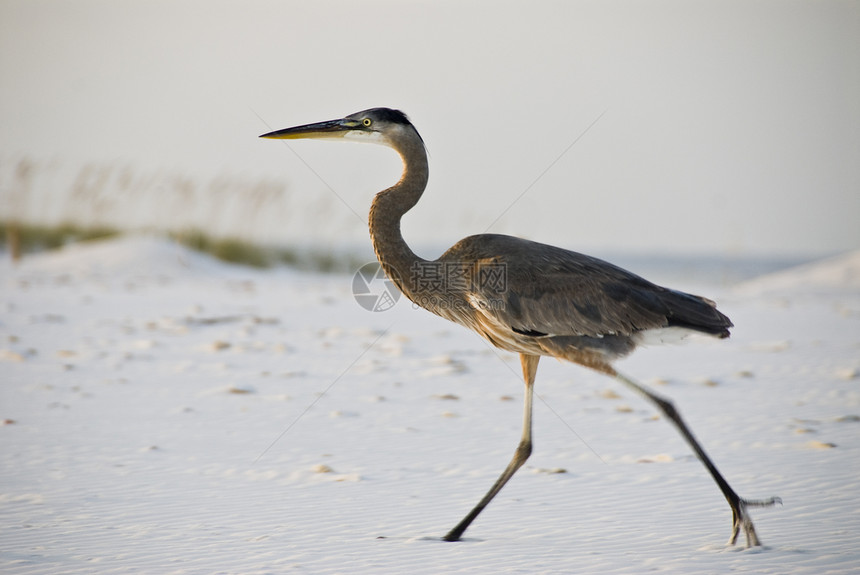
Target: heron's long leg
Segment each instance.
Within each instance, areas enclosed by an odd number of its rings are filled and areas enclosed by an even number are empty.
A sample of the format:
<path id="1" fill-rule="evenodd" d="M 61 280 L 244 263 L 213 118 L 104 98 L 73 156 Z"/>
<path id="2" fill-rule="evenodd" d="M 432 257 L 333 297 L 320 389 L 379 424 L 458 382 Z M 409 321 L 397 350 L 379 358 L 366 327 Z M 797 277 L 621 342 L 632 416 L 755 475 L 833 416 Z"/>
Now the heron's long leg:
<path id="1" fill-rule="evenodd" d="M 528 458 L 532 450 L 532 407 L 533 389 L 536 372 L 540 356 L 520 354 L 525 384 L 524 415 L 522 437 L 513 457 L 509 464 L 491 488 L 471 511 L 448 533 L 442 538 L 446 541 L 458 541 L 464 532 Z"/>
<path id="2" fill-rule="evenodd" d="M 661 411 L 670 419 L 710 473 L 730 505 L 733 515 L 733 522 L 732 531 L 729 543 L 734 545 L 742 527 L 745 533 L 747 546 L 757 546 L 761 544 L 747 510 L 750 507 L 764 507 L 773 505 L 782 501 L 777 496 L 766 500 L 746 500 L 739 497 L 720 473 L 685 423 L 672 403 L 633 380 L 615 371 L 613 376 L 621 382 L 644 396 L 656 404 Z"/>

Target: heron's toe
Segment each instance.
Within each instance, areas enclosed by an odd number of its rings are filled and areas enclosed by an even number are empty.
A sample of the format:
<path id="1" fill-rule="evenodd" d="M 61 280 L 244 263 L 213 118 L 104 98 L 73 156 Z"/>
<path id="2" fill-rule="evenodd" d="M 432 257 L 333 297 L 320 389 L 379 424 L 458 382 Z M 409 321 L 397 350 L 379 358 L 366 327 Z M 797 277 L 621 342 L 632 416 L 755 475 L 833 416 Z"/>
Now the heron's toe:
<path id="1" fill-rule="evenodd" d="M 770 507 L 783 502 L 779 497 L 773 497 L 763 500 L 751 500 L 739 499 L 735 507 L 733 505 L 733 523 L 731 536 L 729 540 L 729 545 L 735 545 L 741 529 L 743 529 L 745 536 L 747 548 L 762 545 L 756 533 L 754 525 L 748 512 L 748 508 L 753 507 Z"/>

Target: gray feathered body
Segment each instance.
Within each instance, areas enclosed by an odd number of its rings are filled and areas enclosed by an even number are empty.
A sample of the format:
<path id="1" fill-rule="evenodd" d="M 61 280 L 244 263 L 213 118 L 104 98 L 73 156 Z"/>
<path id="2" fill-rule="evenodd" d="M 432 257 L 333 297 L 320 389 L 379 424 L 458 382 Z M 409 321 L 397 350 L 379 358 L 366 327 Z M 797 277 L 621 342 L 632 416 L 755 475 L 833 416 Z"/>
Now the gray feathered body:
<path id="1" fill-rule="evenodd" d="M 658 286 L 630 272 L 599 259 L 553 246 L 504 235 L 483 234 L 468 237 L 457 243 L 437 260 L 413 265 L 408 282 L 398 282 L 407 297 L 434 313 L 477 331 L 498 347 L 514 352 L 553 356 L 587 364 L 608 362 L 629 353 L 651 333 L 658 331 L 697 332 L 719 337 L 728 337 L 732 322 L 708 299 Z"/>

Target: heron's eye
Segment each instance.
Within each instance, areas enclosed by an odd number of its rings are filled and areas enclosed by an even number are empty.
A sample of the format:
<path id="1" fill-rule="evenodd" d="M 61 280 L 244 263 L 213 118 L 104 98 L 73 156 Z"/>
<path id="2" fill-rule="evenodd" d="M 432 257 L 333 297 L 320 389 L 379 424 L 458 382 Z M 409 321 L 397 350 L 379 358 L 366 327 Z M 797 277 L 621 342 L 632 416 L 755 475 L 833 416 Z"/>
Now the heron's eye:
<path id="1" fill-rule="evenodd" d="M 369 118 L 364 118 L 362 122 L 365 127 L 370 127 L 372 123 L 372 120 Z"/>

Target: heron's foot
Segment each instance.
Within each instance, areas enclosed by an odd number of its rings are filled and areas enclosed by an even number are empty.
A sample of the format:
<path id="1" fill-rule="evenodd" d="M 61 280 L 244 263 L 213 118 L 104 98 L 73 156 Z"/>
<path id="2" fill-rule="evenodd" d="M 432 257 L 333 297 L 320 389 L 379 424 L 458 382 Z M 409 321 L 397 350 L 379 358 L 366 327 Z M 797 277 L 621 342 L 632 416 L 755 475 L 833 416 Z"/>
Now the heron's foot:
<path id="1" fill-rule="evenodd" d="M 778 503 L 782 505 L 782 500 L 778 497 L 772 497 L 765 500 L 752 500 L 738 499 L 736 503 L 732 505 L 733 517 L 733 523 L 731 536 L 729 540 L 729 545 L 735 545 L 741 529 L 743 529 L 746 539 L 746 547 L 759 546 L 761 545 L 755 530 L 751 517 L 749 516 L 748 509 L 754 507 L 772 507 Z"/>
<path id="2" fill-rule="evenodd" d="M 446 535 L 442 537 L 442 540 L 448 542 L 456 542 L 461 540 L 461 537 L 465 529 L 460 529 L 460 525 L 457 526 L 446 534 Z"/>

